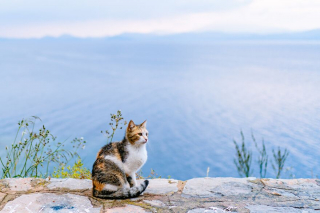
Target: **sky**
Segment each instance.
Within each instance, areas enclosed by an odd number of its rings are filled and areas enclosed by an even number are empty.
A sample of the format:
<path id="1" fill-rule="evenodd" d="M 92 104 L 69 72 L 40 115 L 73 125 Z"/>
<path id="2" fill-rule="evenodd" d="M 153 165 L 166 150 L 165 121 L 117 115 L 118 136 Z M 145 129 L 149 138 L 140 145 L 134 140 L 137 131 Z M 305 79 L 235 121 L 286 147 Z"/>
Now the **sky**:
<path id="1" fill-rule="evenodd" d="M 0 38 L 39 38 L 47 36 L 57 37 L 67 35 L 84 38 L 89 37 L 102 37 L 119 35 L 125 33 L 139 33 L 168 34 L 195 32 L 253 33 L 260 34 L 267 34 L 287 32 L 299 32 L 320 29 L 320 0 L 173 0 L 132 0 L 128 1 L 120 0 L 45 0 L 0 0 Z"/>

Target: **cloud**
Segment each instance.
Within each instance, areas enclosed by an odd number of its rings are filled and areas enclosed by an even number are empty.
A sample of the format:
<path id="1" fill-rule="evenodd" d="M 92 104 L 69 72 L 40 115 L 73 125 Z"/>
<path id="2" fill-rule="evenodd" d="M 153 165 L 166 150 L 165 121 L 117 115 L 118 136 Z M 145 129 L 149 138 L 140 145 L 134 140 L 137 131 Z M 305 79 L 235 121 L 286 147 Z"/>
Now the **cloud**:
<path id="1" fill-rule="evenodd" d="M 251 2 L 253 0 L 245 0 L 241 1 L 237 0 L 177 0 L 174 1 L 170 0 L 155 1 L 157 0 L 133 0 L 129 1 L 121 0 L 114 1 L 106 0 L 94 0 L 90 1 L 86 0 L 45 0 L 47 1 L 39 0 L 17 0 L 5 1 L 3 2 L 0 0 L 0 19 L 4 19 L 8 18 L 16 22 L 23 22 L 30 21 L 38 23 L 45 21 L 52 21 L 52 22 L 61 20 L 66 21 L 90 21 L 100 19 L 133 19 L 137 20 L 163 18 L 169 16 L 190 13 L 208 12 L 226 10 L 242 6 Z"/>
<path id="2" fill-rule="evenodd" d="M 60 36 L 66 34 L 79 37 L 95 37 L 112 36 L 124 33 L 145 33 L 168 34 L 190 32 L 215 31 L 234 33 L 269 33 L 291 31 L 302 31 L 320 28 L 320 1 L 316 0 L 307 0 L 303 1 L 297 0 L 255 0 L 251 2 L 233 1 L 237 3 L 237 7 L 231 7 L 227 9 L 223 5 L 219 10 L 200 12 L 186 12 L 181 9 L 178 13 L 168 12 L 168 15 L 163 15 L 149 16 L 152 18 L 131 17 L 133 18 L 113 17 L 106 18 L 102 17 L 94 19 L 83 20 L 73 19 L 39 21 L 13 25 L 9 23 L 0 25 L 0 37 L 33 38 L 39 38 L 45 36 Z M 201 1 L 204 5 L 205 0 L 203 0 Z"/>

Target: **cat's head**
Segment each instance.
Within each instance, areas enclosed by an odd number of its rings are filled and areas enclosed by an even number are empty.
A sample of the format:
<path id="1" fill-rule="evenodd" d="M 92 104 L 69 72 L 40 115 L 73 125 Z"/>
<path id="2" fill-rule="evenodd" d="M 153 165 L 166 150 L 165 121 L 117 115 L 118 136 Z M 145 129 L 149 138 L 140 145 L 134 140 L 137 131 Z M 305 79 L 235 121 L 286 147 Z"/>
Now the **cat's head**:
<path id="1" fill-rule="evenodd" d="M 140 145 L 144 144 L 148 142 L 148 130 L 146 129 L 146 125 L 147 121 L 145 121 L 139 125 L 136 125 L 131 119 L 130 122 L 129 121 L 128 126 L 126 132 L 126 137 L 131 144 L 134 145 Z"/>

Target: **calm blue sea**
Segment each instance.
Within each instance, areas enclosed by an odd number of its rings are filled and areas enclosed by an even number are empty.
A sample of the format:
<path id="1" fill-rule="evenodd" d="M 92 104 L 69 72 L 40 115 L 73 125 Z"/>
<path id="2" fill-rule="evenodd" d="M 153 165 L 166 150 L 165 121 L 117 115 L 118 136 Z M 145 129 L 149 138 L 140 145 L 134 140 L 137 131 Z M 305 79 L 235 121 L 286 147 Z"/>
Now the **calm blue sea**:
<path id="1" fill-rule="evenodd" d="M 264 139 L 270 158 L 272 158 L 272 148 L 287 148 L 290 152 L 285 167 L 285 172 L 282 177 L 314 177 L 320 174 L 320 43 L 306 42 L 289 42 L 253 41 L 239 42 L 227 41 L 204 43 L 122 41 L 97 39 L 87 40 L 59 39 L 44 39 L 42 40 L 0 40 L 0 146 L 3 147 L 13 141 L 19 120 L 35 115 L 40 117 L 42 121 L 60 141 L 69 140 L 75 137 L 84 137 L 88 143 L 84 151 L 80 152 L 86 166 L 91 168 L 98 150 L 106 143 L 106 139 L 99 131 L 107 129 L 111 114 L 121 109 L 126 120 L 133 120 L 138 123 L 148 120 L 149 139 L 148 150 L 149 159 L 143 169 L 143 174 L 148 175 L 151 168 L 163 177 L 169 176 L 179 179 L 187 179 L 206 175 L 208 166 L 210 168 L 209 176 L 228 176 L 239 177 L 233 162 L 235 154 L 233 139 L 240 141 L 240 129 L 244 132 L 247 141 L 254 154 L 254 177 L 259 175 L 255 160 L 258 156 L 251 139 L 251 130 L 259 142 Z M 118 130 L 115 140 L 121 140 L 125 130 Z M 274 173 L 269 162 L 268 177 L 274 177 Z M 5 153 L 1 147 L 0 154 Z"/>

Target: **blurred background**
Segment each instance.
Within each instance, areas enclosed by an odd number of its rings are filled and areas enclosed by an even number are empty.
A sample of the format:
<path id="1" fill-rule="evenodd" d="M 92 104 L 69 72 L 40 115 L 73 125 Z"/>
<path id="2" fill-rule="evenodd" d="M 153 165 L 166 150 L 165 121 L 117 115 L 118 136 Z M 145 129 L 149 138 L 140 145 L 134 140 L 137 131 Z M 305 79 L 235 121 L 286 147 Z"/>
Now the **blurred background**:
<path id="1" fill-rule="evenodd" d="M 272 158 L 272 149 L 287 149 L 289 153 L 281 178 L 310 178 L 319 176 L 320 123 L 320 2 L 316 0 L 299 1 L 295 0 L 197 0 L 159 1 L 149 0 L 121 1 L 62 1 L 18 0 L 0 1 L 0 147 L 0 156 L 4 156 L 4 147 L 13 142 L 18 127 L 17 122 L 35 115 L 42 119 L 36 125 L 45 125 L 61 142 L 82 136 L 87 142 L 85 149 L 80 152 L 84 165 L 90 169 L 98 151 L 108 140 L 100 131 L 110 129 L 110 114 L 120 109 L 125 120 L 140 123 L 147 119 L 149 132 L 148 159 L 142 171 L 147 176 L 152 168 L 159 175 L 183 180 L 201 176 L 240 177 L 234 162 L 236 155 L 234 140 L 240 144 L 242 130 L 248 150 L 252 150 L 252 176 L 260 176 L 257 161 L 259 154 L 250 136 L 253 132 L 259 147 L 263 138 L 270 161 Z M 124 135 L 124 129 L 117 129 L 114 140 L 121 140 Z M 266 177 L 275 177 L 275 172 L 269 162 Z"/>

